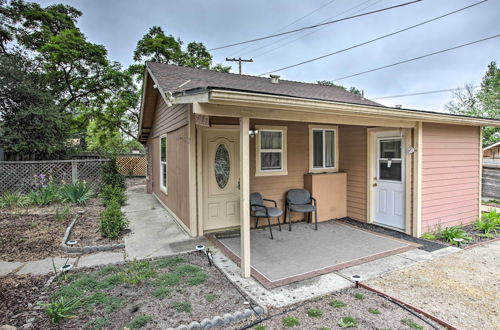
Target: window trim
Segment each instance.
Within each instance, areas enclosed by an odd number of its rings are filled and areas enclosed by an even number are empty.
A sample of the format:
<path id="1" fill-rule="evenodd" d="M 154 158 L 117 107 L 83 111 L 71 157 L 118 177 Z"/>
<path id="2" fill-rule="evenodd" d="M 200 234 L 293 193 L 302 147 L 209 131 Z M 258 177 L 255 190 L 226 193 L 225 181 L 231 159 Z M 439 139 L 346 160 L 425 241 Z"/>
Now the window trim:
<path id="1" fill-rule="evenodd" d="M 168 139 L 167 134 L 166 134 L 159 136 L 159 160 L 160 190 L 166 194 L 168 193 L 168 187 L 167 183 L 168 179 Z M 162 149 L 162 144 L 161 142 L 164 137 L 166 141 L 166 151 L 165 149 L 166 160 L 167 161 L 163 162 L 161 156 Z M 167 167 L 166 168 L 166 178 L 163 178 L 163 166 Z"/>
<path id="2" fill-rule="evenodd" d="M 339 133 L 338 126 L 334 125 L 309 125 L 309 172 L 312 173 L 339 172 Z M 319 168 L 313 166 L 314 152 L 314 145 L 313 133 L 315 130 L 330 131 L 334 131 L 334 167 L 323 167 Z M 325 154 L 325 143 L 323 143 L 323 154 Z M 323 132 L 323 142 L 326 136 Z M 323 164 L 326 158 L 323 156 Z"/>
<path id="3" fill-rule="evenodd" d="M 256 158 L 255 176 L 275 176 L 288 175 L 287 166 L 287 126 L 270 126 L 256 125 L 255 129 L 259 131 L 255 138 L 255 151 L 256 153 L 255 160 Z M 282 168 L 278 170 L 261 170 L 261 152 L 278 152 L 273 149 L 267 149 L 261 150 L 261 141 L 260 137 L 262 131 L 277 131 L 281 132 L 282 136 L 282 147 L 280 151 L 282 155 Z"/>

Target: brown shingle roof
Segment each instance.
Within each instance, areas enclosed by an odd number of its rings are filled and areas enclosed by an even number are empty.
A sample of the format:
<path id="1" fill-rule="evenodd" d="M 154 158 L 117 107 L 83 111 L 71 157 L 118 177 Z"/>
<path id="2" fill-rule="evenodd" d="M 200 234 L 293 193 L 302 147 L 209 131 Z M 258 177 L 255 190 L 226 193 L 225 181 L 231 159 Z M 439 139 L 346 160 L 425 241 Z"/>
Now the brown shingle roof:
<path id="1" fill-rule="evenodd" d="M 147 62 L 146 64 L 159 84 L 163 91 L 179 92 L 200 89 L 224 89 L 295 97 L 358 104 L 380 106 L 378 103 L 371 101 L 360 96 L 346 91 L 341 88 L 329 86 L 324 86 L 312 83 L 307 83 L 284 80 L 280 79 L 279 84 L 271 83 L 270 78 L 219 72 L 210 70 L 191 68 L 153 62 Z M 189 80 L 192 80 L 180 88 L 177 87 Z"/>

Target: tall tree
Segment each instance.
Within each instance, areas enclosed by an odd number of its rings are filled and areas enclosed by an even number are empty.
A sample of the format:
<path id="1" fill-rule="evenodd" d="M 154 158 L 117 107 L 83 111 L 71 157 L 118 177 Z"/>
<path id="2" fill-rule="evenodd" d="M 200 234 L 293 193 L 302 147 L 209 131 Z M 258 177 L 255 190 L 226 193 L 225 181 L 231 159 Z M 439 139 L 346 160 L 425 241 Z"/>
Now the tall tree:
<path id="1" fill-rule="evenodd" d="M 363 91 L 356 88 L 357 87 L 352 87 L 346 88 L 345 86 L 338 84 L 337 84 L 332 81 L 324 80 L 319 80 L 321 81 L 317 81 L 317 84 L 325 86 L 328 86 L 337 87 L 349 92 L 357 95 L 362 96 L 364 95 Z"/>
<path id="2" fill-rule="evenodd" d="M 454 91 L 452 100 L 444 106 L 445 108 L 452 113 L 487 118 L 500 119 L 500 69 L 494 61 L 489 64 L 481 83 L 480 89 L 476 91 L 471 84 L 465 84 L 465 88 Z M 500 128 L 485 127 L 483 130 L 483 147 L 500 141 Z"/>

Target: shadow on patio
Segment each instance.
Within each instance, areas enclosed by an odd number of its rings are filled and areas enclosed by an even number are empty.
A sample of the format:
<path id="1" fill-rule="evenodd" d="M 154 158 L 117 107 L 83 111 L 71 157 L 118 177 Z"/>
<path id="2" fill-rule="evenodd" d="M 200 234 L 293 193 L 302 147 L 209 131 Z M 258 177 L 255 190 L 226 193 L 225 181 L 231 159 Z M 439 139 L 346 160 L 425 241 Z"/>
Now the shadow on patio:
<path id="1" fill-rule="evenodd" d="M 313 225 L 302 222 L 294 223 L 291 233 L 285 226 L 280 233 L 277 227 L 273 227 L 274 240 L 270 239 L 267 227 L 251 230 L 251 274 L 265 287 L 269 289 L 363 263 L 410 250 L 420 246 L 414 243 L 397 239 L 384 235 L 368 231 L 334 220 L 321 223 L 317 232 L 313 229 Z M 238 264 L 240 260 L 240 240 L 239 231 L 216 233 L 213 238 L 225 254 Z"/>

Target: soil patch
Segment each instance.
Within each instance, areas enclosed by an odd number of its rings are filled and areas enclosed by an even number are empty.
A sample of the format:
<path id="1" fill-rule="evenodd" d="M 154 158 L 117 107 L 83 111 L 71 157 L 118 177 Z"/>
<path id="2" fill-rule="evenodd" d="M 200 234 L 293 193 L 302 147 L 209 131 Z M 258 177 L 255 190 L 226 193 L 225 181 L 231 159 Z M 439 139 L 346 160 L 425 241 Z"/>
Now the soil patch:
<path id="1" fill-rule="evenodd" d="M 500 311 L 498 307 L 500 303 L 500 286 L 498 282 L 500 275 L 500 240 L 455 253 L 446 256 L 390 273 L 367 283 L 369 285 L 388 294 L 431 313 L 455 326 L 461 329 L 497 329 L 500 322 Z"/>
<path id="2" fill-rule="evenodd" d="M 71 312 L 77 317 L 63 320 L 57 324 L 52 324 L 46 315 L 35 326 L 41 329 L 79 329 L 83 328 L 106 329 L 122 329 L 126 326 L 144 324 L 143 329 L 163 329 L 189 323 L 193 320 L 201 321 L 203 319 L 243 310 L 249 307 L 249 299 L 241 294 L 215 266 L 210 267 L 204 254 L 195 252 L 152 261 L 139 261 L 117 266 L 94 268 L 72 273 L 60 278 L 52 284 L 51 291 L 55 297 L 63 297 L 69 301 L 78 301 L 78 306 Z"/>
<path id="3" fill-rule="evenodd" d="M 64 234 L 66 228 L 71 221 L 69 217 L 65 219 L 58 219 L 53 215 L 10 214 L 0 214 L 0 260 L 11 261 L 28 261 L 42 259 L 53 256 L 57 256 L 65 254 L 60 248 L 61 240 Z"/>
<path id="4" fill-rule="evenodd" d="M 104 205 L 100 199 L 92 199 L 84 208 L 80 208 L 86 212 L 78 216 L 78 218 L 73 228 L 69 239 L 77 241 L 76 247 L 92 246 L 97 245 L 116 244 L 123 243 L 123 237 L 129 230 L 122 232 L 120 236 L 114 239 L 111 239 L 103 237 L 100 232 L 100 216 L 104 209 Z"/>
<path id="5" fill-rule="evenodd" d="M 0 324 L 8 324 L 18 327 L 27 323 L 29 319 L 33 317 L 34 312 L 33 311 L 34 304 L 38 301 L 40 293 L 49 277 L 48 275 L 39 276 L 21 275 L 23 276 L 12 275 L 0 278 Z"/>
<path id="6" fill-rule="evenodd" d="M 371 292 L 360 288 L 349 288 L 294 307 L 270 311 L 270 315 L 277 315 L 270 319 L 259 324 L 265 327 L 265 329 L 286 329 L 292 324 L 296 324 L 292 329 L 341 329 L 340 323 L 346 325 L 349 321 L 357 323 L 355 328 L 360 329 L 411 329 L 408 324 L 413 324 L 415 329 L 433 329 L 430 325 L 415 316 L 403 308 L 390 301 Z M 422 316 L 426 320 L 438 328 L 440 328 L 435 322 Z M 280 312 L 285 312 L 277 316 Z"/>

